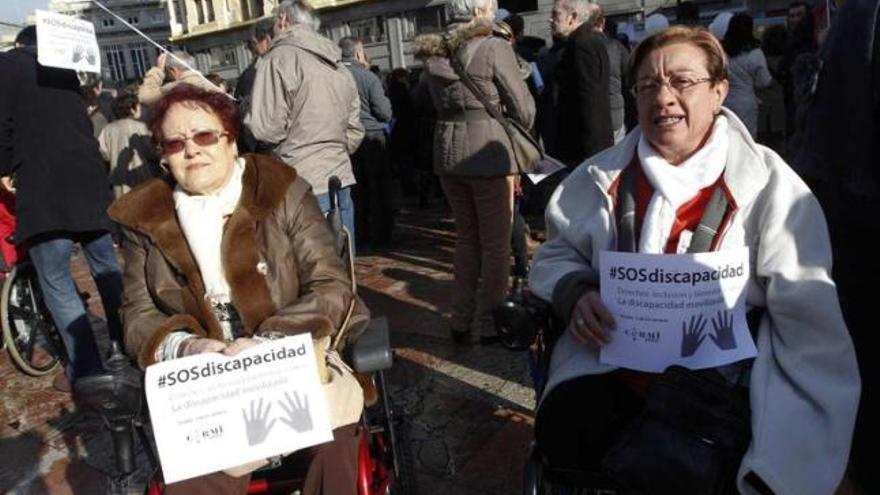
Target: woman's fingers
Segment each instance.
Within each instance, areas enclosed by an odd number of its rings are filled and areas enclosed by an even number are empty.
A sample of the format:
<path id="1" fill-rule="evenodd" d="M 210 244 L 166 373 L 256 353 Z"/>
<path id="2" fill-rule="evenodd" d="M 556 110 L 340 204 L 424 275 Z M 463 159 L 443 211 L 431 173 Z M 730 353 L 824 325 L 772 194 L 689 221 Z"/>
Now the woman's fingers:
<path id="1" fill-rule="evenodd" d="M 612 330 L 616 329 L 616 322 L 610 312 L 604 304 L 599 293 L 595 291 L 591 291 L 586 295 L 590 296 L 591 305 L 596 314 L 603 329 L 608 329 Z"/>
<path id="2" fill-rule="evenodd" d="M 241 352 L 250 347 L 256 345 L 256 341 L 252 339 L 248 338 L 238 338 L 230 344 L 223 350 L 223 354 L 229 356 L 233 356 Z"/>
<path id="3" fill-rule="evenodd" d="M 614 324 L 613 318 L 602 303 L 598 292 L 590 291 L 580 298 L 573 311 L 569 326 L 573 336 L 583 343 L 600 347 L 611 341 L 606 328 L 613 328 Z"/>
<path id="4" fill-rule="evenodd" d="M 210 352 L 221 352 L 227 347 L 224 343 L 217 340 L 205 338 L 197 338 L 186 342 L 183 354 L 184 356 Z"/>

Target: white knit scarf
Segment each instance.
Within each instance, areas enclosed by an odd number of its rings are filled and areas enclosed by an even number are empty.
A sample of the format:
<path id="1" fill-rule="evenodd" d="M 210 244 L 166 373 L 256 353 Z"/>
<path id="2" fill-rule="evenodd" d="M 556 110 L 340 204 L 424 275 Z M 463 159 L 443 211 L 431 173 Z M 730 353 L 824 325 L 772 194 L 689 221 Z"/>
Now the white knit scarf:
<path id="1" fill-rule="evenodd" d="M 659 155 L 648 142 L 643 133 L 638 144 L 638 154 L 641 165 L 647 179 L 654 188 L 654 193 L 647 208 L 642 224 L 639 246 L 639 253 L 663 254 L 677 215 L 678 208 L 692 199 L 703 189 L 715 183 L 724 171 L 729 141 L 728 134 L 728 123 L 725 116 L 719 114 L 715 120 L 711 136 L 703 147 L 692 156 L 677 166 L 671 164 Z"/>
<path id="2" fill-rule="evenodd" d="M 237 158 L 234 164 L 231 176 L 227 184 L 217 193 L 209 195 L 191 195 L 178 186 L 174 189 L 173 196 L 177 216 L 184 235 L 197 263 L 205 286 L 206 296 L 211 303 L 230 303 L 230 288 L 223 269 L 221 257 L 221 245 L 224 225 L 228 216 L 232 214 L 239 201 L 242 190 L 242 178 L 245 166 L 243 159 Z"/>

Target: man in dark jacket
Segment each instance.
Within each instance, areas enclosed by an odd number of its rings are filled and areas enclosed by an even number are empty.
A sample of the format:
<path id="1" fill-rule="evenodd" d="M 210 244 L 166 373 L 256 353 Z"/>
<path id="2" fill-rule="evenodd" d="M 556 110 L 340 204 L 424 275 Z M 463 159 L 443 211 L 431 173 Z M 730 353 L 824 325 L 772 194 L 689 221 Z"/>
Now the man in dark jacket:
<path id="1" fill-rule="evenodd" d="M 17 242 L 25 244 L 36 270 L 46 304 L 61 335 L 69 358 L 65 370 L 70 381 L 101 371 L 102 366 L 92 327 L 70 273 L 70 263 L 74 242 L 80 242 L 99 290 L 109 325 L 111 338 L 122 339 L 118 313 L 122 289 L 122 280 L 109 230 L 111 225 L 106 212 L 109 196 L 109 185 L 106 171 L 79 88 L 78 77 L 74 71 L 42 66 L 37 63 L 36 30 L 31 26 L 22 31 L 16 41 L 17 47 L 0 60 L 0 151 L 0 176 L 15 175 L 17 188 Z"/>
<path id="2" fill-rule="evenodd" d="M 626 108 L 624 94 L 626 90 L 626 84 L 624 80 L 629 53 L 620 41 L 614 37 L 609 36 L 605 33 L 606 25 L 604 14 L 600 5 L 596 3 L 591 5 L 592 28 L 600 35 L 605 45 L 609 60 L 609 101 L 614 144 L 622 141 L 626 134 L 625 119 L 625 112 Z"/>
<path id="3" fill-rule="evenodd" d="M 556 157 L 571 167 L 576 166 L 589 157 L 613 145 L 613 132 L 610 115 L 609 88 L 609 61 L 602 35 L 594 31 L 592 24 L 590 0 L 555 0 L 551 16 L 551 29 L 554 37 L 566 38 L 566 45 L 557 69 L 558 98 L 557 103 L 558 123 L 555 149 Z"/>
<path id="4" fill-rule="evenodd" d="M 360 99 L 360 119 L 365 131 L 365 136 L 359 148 L 352 156 L 353 167 L 357 184 L 354 191 L 356 226 L 360 244 L 368 243 L 373 247 L 382 247 L 390 244 L 393 225 L 392 178 L 386 143 L 386 128 L 392 117 L 392 108 L 390 100 L 385 94 L 381 80 L 373 73 L 367 69 L 368 65 L 362 44 L 357 38 L 345 37 L 338 42 L 342 53 L 342 63 L 350 70 L 356 84 Z"/>

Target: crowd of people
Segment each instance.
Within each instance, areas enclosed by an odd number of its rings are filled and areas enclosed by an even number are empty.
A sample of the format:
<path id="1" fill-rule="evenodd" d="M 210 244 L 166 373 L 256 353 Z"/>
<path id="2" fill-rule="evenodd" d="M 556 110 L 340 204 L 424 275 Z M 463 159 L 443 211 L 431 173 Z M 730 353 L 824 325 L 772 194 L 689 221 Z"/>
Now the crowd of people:
<path id="1" fill-rule="evenodd" d="M 669 254 L 748 247 L 751 270 L 745 297 L 750 310 L 760 310 L 754 326 L 757 358 L 717 369 L 722 376 L 746 376 L 751 411 L 748 450 L 739 454 L 723 488 L 746 493 L 832 493 L 845 474 L 853 441 L 853 476 L 868 487 L 867 452 L 876 392 L 870 366 L 869 296 L 860 283 L 878 270 L 869 251 L 878 196 L 876 163 L 880 134 L 880 68 L 876 1 L 848 0 L 821 32 L 810 4 L 792 2 L 785 24 L 757 31 L 748 12 L 720 13 L 707 28 L 696 3 L 681 2 L 673 26 L 661 15 L 650 16 L 641 42 L 633 43 L 591 0 L 555 0 L 549 17 L 552 44 L 525 34 L 523 18 L 498 8 L 496 0 L 450 0 L 446 30 L 415 39 L 419 71 L 396 68 L 382 78 L 360 40 L 349 36 L 335 42 L 320 34 L 318 16 L 303 0 L 283 0 L 272 17 L 254 24 L 249 45 L 255 59 L 232 86 L 217 75 L 200 73 L 187 52 L 161 53 L 141 82 L 108 98 L 99 79 L 38 64 L 36 29 L 24 28 L 11 52 L 0 54 L 0 245 L 6 267 L 28 256 L 67 352 L 65 373 L 55 386 L 63 391 L 103 369 L 94 332 L 69 269 L 75 243 L 81 246 L 105 308 L 110 334 L 140 366 L 208 351 L 233 355 L 266 340 L 310 331 L 320 353 L 333 353 L 338 334 L 354 340 L 370 316 L 355 292 L 324 216 L 331 207 L 330 177 L 341 180 L 337 198 L 342 223 L 360 252 L 393 248 L 398 191 L 425 207 L 442 195 L 451 210 L 456 234 L 449 334 L 456 343 L 496 343 L 495 308 L 527 278 L 532 293 L 549 302 L 564 331 L 554 347 L 534 429 L 541 459 L 567 470 L 603 471 L 607 453 L 645 407 L 647 391 L 661 376 L 610 367 L 597 359 L 617 324 L 599 296 L 600 250 Z M 356 421 L 364 403 L 334 403 L 334 440 L 320 447 L 310 465 L 304 493 L 354 494 L 357 461 Z M 535 186 L 525 180 L 508 121 L 526 130 L 564 168 Z M 220 472 L 168 486 L 166 493 L 245 493 L 248 474 Z M 527 216 L 545 215 L 546 242 L 530 258 Z M 721 197 L 718 223 L 705 226 Z M 862 71 L 856 81 L 845 75 L 853 66 Z"/>

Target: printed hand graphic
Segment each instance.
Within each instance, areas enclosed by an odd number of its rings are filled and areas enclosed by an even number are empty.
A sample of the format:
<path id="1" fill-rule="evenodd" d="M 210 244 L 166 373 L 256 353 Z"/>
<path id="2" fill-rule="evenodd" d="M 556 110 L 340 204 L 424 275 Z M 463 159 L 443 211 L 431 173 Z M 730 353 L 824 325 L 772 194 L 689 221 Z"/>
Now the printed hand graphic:
<path id="1" fill-rule="evenodd" d="M 689 326 L 686 322 L 682 322 L 682 334 L 681 357 L 689 357 L 695 354 L 697 350 L 706 336 L 703 332 L 707 322 L 701 314 L 691 316 Z"/>
<path id="2" fill-rule="evenodd" d="M 73 55 L 73 62 L 76 63 L 80 61 L 84 56 L 84 48 L 82 45 L 78 45 L 74 48 Z"/>
<path id="3" fill-rule="evenodd" d="M 733 317 L 731 313 L 727 311 L 719 311 L 717 317 L 712 319 L 712 322 L 715 332 L 711 337 L 714 343 L 722 350 L 729 350 L 737 348 L 733 330 Z"/>
<path id="4" fill-rule="evenodd" d="M 313 429 L 312 419 L 310 414 L 308 396 L 304 394 L 302 402 L 297 392 L 293 392 L 293 398 L 286 391 L 285 396 L 287 402 L 279 401 L 279 403 L 286 412 L 288 417 L 280 417 L 283 422 L 299 433 L 307 432 Z"/>
<path id="5" fill-rule="evenodd" d="M 272 403 L 267 403 L 264 411 L 263 406 L 263 399 L 261 398 L 258 403 L 252 399 L 250 406 L 250 419 L 245 408 L 242 412 L 246 427 L 246 431 L 249 445 L 252 446 L 260 444 L 265 440 L 276 420 L 274 419 L 266 425 Z"/>

